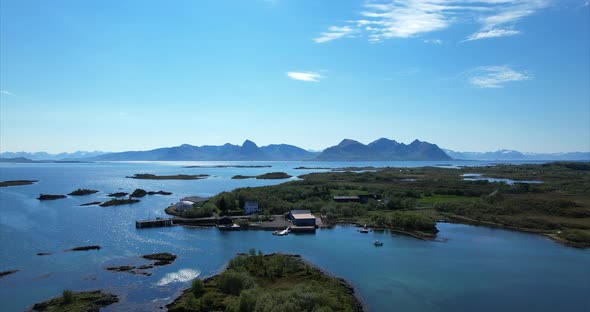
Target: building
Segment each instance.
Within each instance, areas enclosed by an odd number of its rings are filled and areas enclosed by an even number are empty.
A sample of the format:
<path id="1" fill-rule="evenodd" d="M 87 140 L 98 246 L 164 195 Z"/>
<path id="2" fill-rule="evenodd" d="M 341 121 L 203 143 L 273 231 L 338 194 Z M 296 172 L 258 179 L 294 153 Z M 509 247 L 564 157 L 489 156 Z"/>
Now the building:
<path id="1" fill-rule="evenodd" d="M 334 201 L 339 202 L 360 202 L 360 200 L 359 196 L 335 196 L 333 197 Z"/>
<path id="2" fill-rule="evenodd" d="M 257 213 L 261 210 L 260 209 L 258 202 L 254 201 L 246 201 L 244 205 L 244 214 L 248 215 L 251 214 Z"/>
<path id="3" fill-rule="evenodd" d="M 334 201 L 339 202 L 351 202 L 366 203 L 371 199 L 377 199 L 377 196 L 372 194 L 362 194 L 364 195 L 346 196 L 335 196 L 333 197 Z"/>
<path id="4" fill-rule="evenodd" d="M 287 217 L 294 225 L 299 226 L 315 226 L 316 224 L 316 219 L 314 215 L 308 210 L 291 210 L 287 215 Z"/>
<path id="5" fill-rule="evenodd" d="M 194 202 L 186 200 L 182 200 L 175 204 L 175 207 L 176 211 L 180 211 L 179 212 L 188 210 L 193 208 L 193 206 Z"/>

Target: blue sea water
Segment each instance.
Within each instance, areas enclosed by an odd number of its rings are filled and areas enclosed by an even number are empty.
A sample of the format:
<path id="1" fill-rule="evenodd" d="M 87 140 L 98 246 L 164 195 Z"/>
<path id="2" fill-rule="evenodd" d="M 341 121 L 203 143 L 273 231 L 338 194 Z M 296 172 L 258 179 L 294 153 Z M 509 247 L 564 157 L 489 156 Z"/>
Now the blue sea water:
<path id="1" fill-rule="evenodd" d="M 0 271 L 18 269 L 17 273 L 0 278 L 0 306 L 2 311 L 21 311 L 32 304 L 60 294 L 62 290 L 106 289 L 120 296 L 121 302 L 107 307 L 104 311 L 151 311 L 168 303 L 197 276 L 204 277 L 217 273 L 237 253 L 253 248 L 268 252 L 296 253 L 334 274 L 351 281 L 370 311 L 519 311 L 526 310 L 549 311 L 590 311 L 590 251 L 563 246 L 538 235 L 458 224 L 438 224 L 443 242 L 422 241 L 384 231 L 359 234 L 353 226 L 342 226 L 321 230 L 316 233 L 278 237 L 262 231 L 221 232 L 215 229 L 178 227 L 147 229 L 135 229 L 135 220 L 165 215 L 163 209 L 180 198 L 189 195 L 209 196 L 239 187 L 268 185 L 285 182 L 280 180 L 231 180 L 233 174 L 255 175 L 273 171 L 283 171 L 295 175 L 324 170 L 294 170 L 300 166 L 312 167 L 375 166 L 410 166 L 441 165 L 441 162 L 379 162 L 357 163 L 263 162 L 115 162 L 79 164 L 0 164 L 0 180 L 31 179 L 40 181 L 33 185 L 0 188 Z M 169 252 L 179 255 L 172 265 L 154 268 L 151 276 L 105 271 L 105 266 L 146 264 L 139 255 L 155 252 Z M 98 206 L 78 207 L 82 203 L 107 200 L 106 194 L 118 191 L 130 192 L 136 188 L 171 191 L 171 196 L 146 196 L 138 204 L 103 208 Z M 125 177 L 137 173 L 170 174 L 211 174 L 203 180 L 133 180 Z M 38 193 L 65 194 L 79 188 L 100 189 L 98 194 L 50 201 L 37 201 Z M 272 168 L 182 168 L 187 165 L 215 165 L 219 164 L 268 165 Z M 82 245 L 102 245 L 99 251 L 67 252 L 63 250 Z M 444 162 L 450 166 L 487 164 L 478 162 Z M 382 248 L 371 244 L 376 238 L 385 243 Z M 36 256 L 37 252 L 51 252 L 50 256 Z"/>

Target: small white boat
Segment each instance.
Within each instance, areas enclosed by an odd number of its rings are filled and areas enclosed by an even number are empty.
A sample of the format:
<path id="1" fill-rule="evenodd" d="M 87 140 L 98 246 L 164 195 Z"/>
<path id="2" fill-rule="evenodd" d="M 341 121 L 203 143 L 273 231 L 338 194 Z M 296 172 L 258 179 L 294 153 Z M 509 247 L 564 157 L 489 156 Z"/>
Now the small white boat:
<path id="1" fill-rule="evenodd" d="M 372 243 L 376 246 L 383 246 L 383 242 L 379 241 L 380 240 L 376 240 Z"/>
<path id="2" fill-rule="evenodd" d="M 277 235 L 282 236 L 287 235 L 290 231 L 290 227 L 288 227 L 284 230 L 279 232 Z"/>
<path id="3" fill-rule="evenodd" d="M 365 234 L 369 232 L 369 231 L 366 225 L 360 230 L 359 231 L 360 233 L 364 233 Z"/>

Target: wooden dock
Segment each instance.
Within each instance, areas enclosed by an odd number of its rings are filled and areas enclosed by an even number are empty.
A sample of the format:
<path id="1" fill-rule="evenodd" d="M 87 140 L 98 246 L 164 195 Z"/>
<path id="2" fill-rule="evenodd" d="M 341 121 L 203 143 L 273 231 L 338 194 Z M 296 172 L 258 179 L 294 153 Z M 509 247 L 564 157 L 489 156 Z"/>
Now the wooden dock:
<path id="1" fill-rule="evenodd" d="M 161 227 L 165 227 L 174 225 L 173 220 L 172 218 L 165 219 L 161 218 L 156 218 L 158 219 L 146 220 L 136 221 L 136 228 L 146 228 Z"/>

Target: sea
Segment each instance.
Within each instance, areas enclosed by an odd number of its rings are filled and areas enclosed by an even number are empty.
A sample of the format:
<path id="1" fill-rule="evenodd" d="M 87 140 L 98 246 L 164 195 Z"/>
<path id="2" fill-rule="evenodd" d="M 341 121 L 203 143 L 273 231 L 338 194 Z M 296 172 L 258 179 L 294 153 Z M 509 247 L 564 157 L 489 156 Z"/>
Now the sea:
<path id="1" fill-rule="evenodd" d="M 204 278 L 221 272 L 231 258 L 252 248 L 267 253 L 277 252 L 298 254 L 334 275 L 345 279 L 351 283 L 368 311 L 590 311 L 590 249 L 580 249 L 564 246 L 539 235 L 479 226 L 439 223 L 438 241 L 424 241 L 386 231 L 375 231 L 361 235 L 354 226 L 344 225 L 319 230 L 314 234 L 291 234 L 287 236 L 274 236 L 268 231 L 245 231 L 225 232 L 212 228 L 174 226 L 163 228 L 136 229 L 134 221 L 165 216 L 164 208 L 186 196 L 210 196 L 237 188 L 271 185 L 294 180 L 300 174 L 328 171 L 324 169 L 294 169 L 298 167 L 319 167 L 384 166 L 407 167 L 436 166 L 452 168 L 463 166 L 494 165 L 494 162 L 464 161 L 439 162 L 119 162 L 0 164 L 0 181 L 29 179 L 40 181 L 36 184 L 0 188 L 0 271 L 20 270 L 0 278 L 0 311 L 24 311 L 36 303 L 61 294 L 66 289 L 78 291 L 100 289 L 117 294 L 121 300 L 102 311 L 151 311 L 163 309 L 195 278 Z M 173 264 L 151 269 L 152 276 L 106 271 L 108 266 L 149 264 L 140 255 L 157 252 L 169 252 L 179 256 Z M 136 187 L 151 191 L 170 191 L 174 194 L 145 196 L 138 204 L 107 207 L 79 205 L 88 202 L 108 200 L 107 194 L 114 192 L 132 192 Z M 200 180 L 137 180 L 126 177 L 137 173 L 166 175 L 185 174 L 209 174 L 208 178 Z M 48 201 L 37 201 L 38 194 L 66 194 L 78 188 L 99 189 L 97 194 Z M 230 179 L 235 175 L 256 175 L 275 171 L 287 172 L 295 177 L 285 180 Z M 65 250 L 84 245 L 101 245 L 101 250 L 70 252 Z M 244 166 L 267 165 L 272 167 L 256 168 L 214 167 L 219 166 Z M 373 240 L 383 241 L 383 247 L 374 247 Z M 42 257 L 36 253 L 51 253 Z"/>

